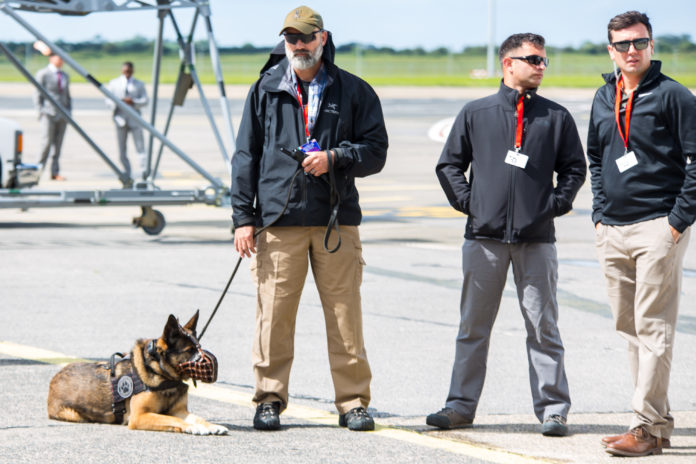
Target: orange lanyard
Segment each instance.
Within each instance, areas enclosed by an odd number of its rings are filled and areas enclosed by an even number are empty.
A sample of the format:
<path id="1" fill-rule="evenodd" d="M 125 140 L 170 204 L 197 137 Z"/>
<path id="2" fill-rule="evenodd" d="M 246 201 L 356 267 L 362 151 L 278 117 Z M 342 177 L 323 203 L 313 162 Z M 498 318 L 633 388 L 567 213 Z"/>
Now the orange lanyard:
<path id="1" fill-rule="evenodd" d="M 299 77 L 297 80 L 297 90 L 298 100 L 303 114 L 305 129 L 307 140 L 311 139 L 310 138 L 310 134 L 308 120 L 308 105 L 303 105 L 302 93 L 299 81 Z"/>
<path id="2" fill-rule="evenodd" d="M 617 90 L 615 102 L 615 117 L 618 131 L 624 143 L 625 151 L 628 151 L 628 138 L 630 126 L 631 115 L 633 98 L 635 91 L 631 93 L 626 104 L 625 117 L 625 128 L 622 132 L 620 121 L 620 112 L 623 83 L 623 77 L 621 77 L 617 84 Z"/>
<path id="3" fill-rule="evenodd" d="M 524 95 L 520 96 L 520 97 L 516 106 L 516 118 L 517 116 L 516 125 L 516 129 L 515 148 L 518 153 L 521 147 L 523 132 L 523 107 Z"/>

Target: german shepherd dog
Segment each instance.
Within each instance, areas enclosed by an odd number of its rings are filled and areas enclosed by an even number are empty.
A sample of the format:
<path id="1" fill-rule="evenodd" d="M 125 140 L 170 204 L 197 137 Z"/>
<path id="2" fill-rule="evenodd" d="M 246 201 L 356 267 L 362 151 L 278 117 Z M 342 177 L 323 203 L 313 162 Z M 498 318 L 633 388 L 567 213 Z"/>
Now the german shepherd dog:
<path id="1" fill-rule="evenodd" d="M 201 350 L 196 337 L 197 313 L 182 327 L 174 316 L 170 315 L 160 338 L 138 340 L 129 355 L 119 362 L 115 362 L 116 353 L 109 362 L 83 363 L 71 363 L 58 372 L 50 382 L 47 404 L 49 418 L 73 422 L 92 422 L 116 424 L 127 424 L 130 429 L 189 433 L 199 435 L 226 434 L 229 430 L 221 425 L 216 425 L 188 412 L 188 385 L 182 381 L 192 378 L 212 383 L 217 378 L 217 362 L 211 353 Z M 196 374 L 202 364 L 205 375 Z"/>

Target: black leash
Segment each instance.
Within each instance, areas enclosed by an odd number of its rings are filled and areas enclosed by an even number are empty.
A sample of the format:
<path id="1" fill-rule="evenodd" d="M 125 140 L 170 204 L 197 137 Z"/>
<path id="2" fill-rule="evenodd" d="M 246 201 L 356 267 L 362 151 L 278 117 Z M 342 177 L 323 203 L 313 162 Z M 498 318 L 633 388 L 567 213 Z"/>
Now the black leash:
<path id="1" fill-rule="evenodd" d="M 338 219 L 338 212 L 341 199 L 337 187 L 333 167 L 334 163 L 328 151 L 327 155 L 329 178 L 328 182 L 330 186 L 330 199 L 332 211 L 324 238 L 324 247 L 327 252 L 332 253 L 336 252 L 341 246 L 341 240 Z M 298 166 L 291 180 L 286 199 L 283 207 L 279 214 L 267 225 L 257 230 L 254 234 L 255 238 L 278 221 L 287 209 L 292 191 L 292 187 L 299 173 L 303 172 L 302 166 L 302 162 L 306 154 L 298 148 L 293 151 L 281 148 L 282 152 L 290 156 L 298 162 Z M 238 270 L 243 258 L 241 254 L 211 315 L 197 338 L 200 341 L 218 310 Z M 338 236 L 338 240 L 336 246 L 332 249 L 328 249 L 328 242 L 332 229 L 335 229 Z"/>

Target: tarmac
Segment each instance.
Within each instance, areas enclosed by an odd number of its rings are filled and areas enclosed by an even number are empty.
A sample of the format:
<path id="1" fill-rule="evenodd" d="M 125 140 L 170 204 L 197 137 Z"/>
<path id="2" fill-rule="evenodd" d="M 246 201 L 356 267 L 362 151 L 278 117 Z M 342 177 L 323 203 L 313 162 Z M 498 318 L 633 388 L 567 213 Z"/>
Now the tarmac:
<path id="1" fill-rule="evenodd" d="M 371 410 L 378 424 L 375 432 L 355 433 L 338 427 L 329 372 L 320 303 L 309 274 L 298 317 L 290 405 L 281 417 L 281 432 L 259 432 L 251 429 L 253 381 L 250 358 L 255 296 L 245 261 L 202 343 L 221 361 L 219 382 L 190 389 L 190 411 L 230 428 L 228 436 L 208 437 L 133 431 L 120 426 L 66 423 L 48 420 L 45 407 L 48 382 L 62 364 L 74 359 L 103 360 L 113 352 L 127 350 L 137 338 L 158 336 L 169 312 L 186 320 L 198 307 L 205 322 L 218 299 L 236 259 L 230 240 L 230 210 L 198 205 L 160 208 L 168 224 L 160 236 L 148 236 L 130 225 L 130 218 L 138 214 L 137 207 L 96 207 L 41 209 L 0 209 L 0 412 L 0 463 L 235 462 L 298 463 L 330 462 L 585 463 L 618 462 L 599 445 L 601 436 L 626 432 L 630 420 L 631 384 L 624 343 L 614 331 L 601 272 L 594 253 L 589 182 L 580 191 L 572 213 L 557 220 L 560 321 L 573 406 L 569 418 L 569 437 L 543 437 L 531 407 L 524 342 L 525 335 L 512 280 L 507 285 L 491 342 L 487 379 L 473 428 L 441 431 L 425 425 L 425 415 L 441 408 L 447 393 L 458 320 L 460 257 L 464 218 L 451 210 L 432 172 L 442 145 L 426 137 L 432 125 L 455 114 L 465 101 L 496 91 L 492 89 L 378 88 L 390 137 L 389 162 L 382 173 L 359 181 L 364 217 L 361 233 L 366 264 L 362 291 L 365 338 L 373 374 Z M 676 424 L 671 447 L 661 455 L 635 459 L 647 463 L 696 463 L 696 357 L 696 238 L 687 250 L 669 396 Z M 64 184 L 43 179 L 40 188 L 87 189 L 119 188 L 116 179 L 75 133 L 68 130 L 63 157 Z M 190 108 L 182 108 L 171 138 L 223 180 L 228 176 L 193 98 Z M 75 117 L 111 154 L 116 152 L 113 128 L 98 93 L 87 86 L 74 85 Z M 18 119 L 25 131 L 25 156 L 34 157 L 37 147 L 38 122 L 29 100 L 32 93 L 26 84 L 0 84 L 0 116 Z M 539 92 L 568 106 L 585 138 L 592 90 L 543 89 Z M 200 186 L 204 181 L 174 157 L 165 158 L 158 183 L 164 187 Z M 233 120 L 236 128 L 247 87 L 229 86 Z"/>

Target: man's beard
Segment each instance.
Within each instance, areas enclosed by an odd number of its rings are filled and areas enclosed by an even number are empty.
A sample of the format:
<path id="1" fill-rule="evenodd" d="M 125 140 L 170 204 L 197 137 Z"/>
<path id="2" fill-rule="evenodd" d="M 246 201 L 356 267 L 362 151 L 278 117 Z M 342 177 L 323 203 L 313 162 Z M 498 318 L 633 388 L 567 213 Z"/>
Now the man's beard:
<path id="1" fill-rule="evenodd" d="M 307 50 L 303 50 L 299 49 L 294 51 L 294 55 L 286 45 L 286 55 L 291 64 L 294 69 L 301 70 L 309 69 L 316 65 L 321 59 L 323 52 L 323 45 L 320 43 L 313 52 L 306 54 Z M 300 54 L 300 50 L 305 53 Z"/>

